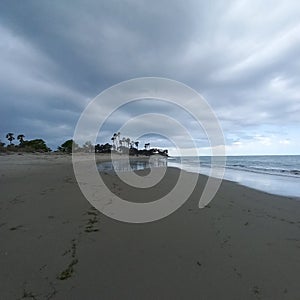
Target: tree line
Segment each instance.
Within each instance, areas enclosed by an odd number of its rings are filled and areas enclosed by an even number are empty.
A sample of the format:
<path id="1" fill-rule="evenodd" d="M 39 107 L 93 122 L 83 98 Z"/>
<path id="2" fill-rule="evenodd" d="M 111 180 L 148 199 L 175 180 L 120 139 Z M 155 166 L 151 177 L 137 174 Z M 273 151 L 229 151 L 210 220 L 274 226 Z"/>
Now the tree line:
<path id="1" fill-rule="evenodd" d="M 9 143 L 5 148 L 5 143 L 0 140 L 0 151 L 2 152 L 11 151 L 15 152 L 19 151 L 26 152 L 50 152 L 51 150 L 46 144 L 44 140 L 42 139 L 25 140 L 25 136 L 26 135 L 22 134 L 17 135 L 17 140 L 19 141 L 19 145 L 15 145 L 13 141 L 16 140 L 14 133 L 11 132 L 6 134 L 6 138 L 9 142 Z"/>
<path id="2" fill-rule="evenodd" d="M 148 156 L 158 154 L 165 156 L 168 156 L 168 150 L 164 150 L 156 148 L 150 148 L 150 143 L 145 143 L 143 149 L 139 149 L 139 141 L 134 141 L 128 137 L 121 137 L 121 133 L 120 132 L 114 133 L 111 139 L 112 144 L 107 143 L 103 144 L 98 144 L 94 145 L 89 141 L 85 142 L 81 147 L 71 139 L 67 140 L 59 146 L 55 152 L 70 153 L 74 152 L 103 153 L 114 153 L 132 155 L 138 156 L 139 155 L 144 155 Z M 47 146 L 45 141 L 42 139 L 25 140 L 25 135 L 21 134 L 17 135 L 18 145 L 14 144 L 14 140 L 16 140 L 14 133 L 11 132 L 6 134 L 6 138 L 9 142 L 7 146 L 0 140 L 0 152 L 5 152 L 9 151 L 18 152 L 51 152 L 52 150 Z"/>
<path id="3" fill-rule="evenodd" d="M 118 133 L 114 133 L 112 137 L 111 138 L 112 144 L 110 145 L 109 143 L 103 144 L 97 144 L 95 147 L 95 152 L 98 153 L 109 153 L 114 152 L 114 153 L 134 155 L 136 156 L 140 155 L 144 155 L 148 156 L 157 154 L 165 156 L 168 156 L 168 150 L 166 149 L 164 150 L 156 148 L 150 148 L 150 142 L 144 144 L 144 148 L 143 149 L 139 149 L 139 141 L 135 141 L 131 139 L 128 137 L 121 137 L 121 133 L 119 131 Z"/>

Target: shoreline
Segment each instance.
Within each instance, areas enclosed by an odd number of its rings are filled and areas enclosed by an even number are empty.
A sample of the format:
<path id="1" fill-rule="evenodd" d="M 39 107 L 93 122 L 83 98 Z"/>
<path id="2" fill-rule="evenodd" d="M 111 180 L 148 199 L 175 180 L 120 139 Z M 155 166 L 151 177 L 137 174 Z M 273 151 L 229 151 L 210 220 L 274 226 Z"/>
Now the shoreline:
<path id="1" fill-rule="evenodd" d="M 25 154 L 19 155 L 0 156 L 0 186 L 2 196 L 0 200 L 0 231 L 2 242 L 0 248 L 0 262 L 1 298 L 6 299 L 18 299 L 29 295 L 38 299 L 87 299 L 136 298 L 151 299 L 155 298 L 192 299 L 200 298 L 211 299 L 295 299 L 300 297 L 297 278 L 300 271 L 299 253 L 300 203 L 296 199 L 268 194 L 224 180 L 215 198 L 203 209 L 198 208 L 199 195 L 207 179 L 206 175 L 199 175 L 197 186 L 188 200 L 170 216 L 155 222 L 143 224 L 129 224 L 113 220 L 94 209 L 81 193 L 74 176 L 70 155 L 59 155 Z M 143 193 L 142 189 L 135 193 L 129 189 L 112 174 L 105 175 L 106 181 L 113 191 L 130 200 L 140 202 L 151 201 L 167 191 L 175 183 L 179 170 L 174 168 L 168 168 L 164 183 Z"/>
<path id="2" fill-rule="evenodd" d="M 296 159 L 290 160 L 292 159 L 283 160 L 286 156 L 281 160 L 277 160 L 271 155 L 267 156 L 249 156 L 231 157 L 231 161 L 227 156 L 223 179 L 227 180 L 258 190 L 276 195 L 300 199 L 300 194 L 299 185 L 300 179 L 299 175 L 300 173 L 299 169 L 300 157 L 295 155 Z M 208 176 L 210 172 L 210 160 L 208 157 L 200 158 L 201 160 L 200 169 L 198 158 L 192 157 L 189 159 L 183 159 L 182 163 L 172 160 L 167 164 L 170 166 L 177 166 L 187 171 L 204 174 L 204 175 Z"/>
<path id="3" fill-rule="evenodd" d="M 298 192 L 299 178 L 295 177 L 283 176 L 276 174 L 266 174 L 260 173 L 250 172 L 243 170 L 234 170 L 225 167 L 225 172 L 223 180 L 227 181 L 265 193 L 294 199 L 300 202 L 300 192 Z M 198 172 L 195 170 L 178 166 L 169 162 L 167 164 L 168 167 L 174 167 L 189 173 L 198 174 L 208 177 L 209 171 L 208 167 L 207 169 L 202 167 L 202 172 Z M 150 157 L 129 157 L 130 161 L 149 161 Z M 107 159 L 98 160 L 96 155 L 96 163 L 100 164 L 103 162 L 110 162 L 110 156 L 107 156 Z M 122 159 L 126 160 L 125 156 L 120 155 L 119 159 L 122 160 Z M 286 187 L 284 192 L 280 186 L 284 184 L 285 188 Z M 101 173 L 107 170 L 99 170 Z M 266 188 L 266 181 L 269 184 Z M 204 168 L 207 171 L 203 172 Z M 160 158 L 165 159 L 164 156 Z M 111 173 L 111 170 L 107 171 Z M 280 185 L 277 185 L 279 181 Z M 290 192 L 286 192 L 287 189 Z"/>

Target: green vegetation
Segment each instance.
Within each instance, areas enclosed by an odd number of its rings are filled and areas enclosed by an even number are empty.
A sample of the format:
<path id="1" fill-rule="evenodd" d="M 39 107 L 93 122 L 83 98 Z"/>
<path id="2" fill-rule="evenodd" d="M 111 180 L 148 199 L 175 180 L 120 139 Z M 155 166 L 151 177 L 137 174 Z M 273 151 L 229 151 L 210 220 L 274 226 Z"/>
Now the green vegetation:
<path id="1" fill-rule="evenodd" d="M 59 147 L 58 146 L 58 151 L 66 153 L 72 153 L 72 152 L 77 150 L 78 149 L 78 145 L 71 139 L 66 141 Z"/>
<path id="2" fill-rule="evenodd" d="M 3 143 L 0 139 L 0 153 L 1 151 L 1 150 L 5 148 L 4 145 L 5 147 L 5 143 Z"/>
<path id="3" fill-rule="evenodd" d="M 111 145 L 108 143 L 104 144 L 97 144 L 95 147 L 95 153 L 111 153 L 112 145 Z"/>
<path id="4" fill-rule="evenodd" d="M 24 141 L 20 143 L 20 147 L 22 148 L 26 148 L 34 151 L 41 152 L 50 152 L 51 150 L 46 144 L 44 140 L 40 139 L 33 139 L 35 140 Z"/>
<path id="5" fill-rule="evenodd" d="M 9 141 L 10 142 L 10 146 L 14 145 L 13 144 L 12 142 L 15 138 L 14 139 L 14 134 L 12 133 L 8 133 L 6 136 L 6 137 Z"/>
<path id="6" fill-rule="evenodd" d="M 9 132 L 6 136 L 6 138 L 9 142 L 9 143 L 5 148 L 5 143 L 4 143 L 0 141 L 0 152 L 50 152 L 51 150 L 46 144 L 44 140 L 42 139 L 25 140 L 25 135 L 20 133 L 17 137 L 18 142 L 19 140 L 19 145 L 15 145 L 12 140 L 15 140 L 14 133 Z"/>
<path id="7" fill-rule="evenodd" d="M 112 144 L 107 143 L 103 144 L 98 144 L 94 145 L 89 141 L 85 142 L 83 146 L 81 147 L 71 139 L 65 141 L 57 148 L 56 152 L 59 152 L 69 154 L 73 152 L 98 153 L 112 153 L 125 154 L 133 156 L 143 155 L 146 156 L 157 155 L 168 156 L 168 150 L 164 150 L 156 148 L 150 148 L 150 143 L 145 143 L 144 149 L 138 149 L 139 141 L 134 141 L 128 137 L 121 137 L 121 133 L 120 132 L 114 133 L 111 139 Z M 46 142 L 42 139 L 25 140 L 25 135 L 21 134 L 17 135 L 18 145 L 16 145 L 12 142 L 15 140 L 14 133 L 10 132 L 6 134 L 6 138 L 10 143 L 6 146 L 0 139 L 0 152 L 48 152 L 52 151 L 46 144 Z"/>
<path id="8" fill-rule="evenodd" d="M 150 148 L 150 143 L 145 143 L 144 147 L 145 148 L 140 150 L 138 149 L 139 141 L 134 141 L 129 138 L 130 137 L 125 137 L 121 138 L 121 134 L 119 131 L 118 133 L 114 133 L 111 139 L 112 143 L 110 151 L 113 152 L 121 154 L 128 154 L 132 156 L 144 155 L 147 156 L 156 155 L 156 154 L 164 156 L 168 156 L 168 150 L 164 150 L 156 148 Z M 95 148 L 95 152 L 103 153 L 104 152 L 100 150 L 103 149 L 103 145 L 101 145 L 97 144 Z M 108 148 L 108 146 L 105 147 Z"/>
<path id="9" fill-rule="evenodd" d="M 24 142 L 24 138 L 25 138 L 24 134 L 19 134 L 17 137 L 18 141 L 19 140 L 21 146 Z"/>

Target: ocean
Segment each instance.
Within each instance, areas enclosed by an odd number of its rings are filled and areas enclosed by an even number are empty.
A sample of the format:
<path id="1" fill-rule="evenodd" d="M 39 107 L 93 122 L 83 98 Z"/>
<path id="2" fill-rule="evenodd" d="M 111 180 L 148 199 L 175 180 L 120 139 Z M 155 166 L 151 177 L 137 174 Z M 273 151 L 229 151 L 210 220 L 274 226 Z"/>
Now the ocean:
<path id="1" fill-rule="evenodd" d="M 269 155 L 267 156 L 230 156 L 226 157 L 225 174 L 223 178 L 240 184 L 249 187 L 269 193 L 274 194 L 291 197 L 300 198 L 300 155 L 276 156 Z M 202 156 L 198 157 L 169 157 L 168 159 L 155 157 L 149 161 L 141 160 L 132 160 L 129 166 L 128 162 L 122 160 L 116 161 L 114 167 L 110 161 L 98 165 L 99 171 L 111 171 L 115 168 L 119 171 L 126 171 L 146 169 L 150 167 L 156 167 L 165 166 L 176 167 L 191 172 L 209 175 L 211 168 L 211 157 L 207 156 Z"/>
<path id="2" fill-rule="evenodd" d="M 230 156 L 226 157 L 226 162 L 224 179 L 230 180 L 249 187 L 266 192 L 279 195 L 295 197 L 300 198 L 300 155 L 269 155 L 265 156 Z M 201 174 L 210 175 L 211 157 L 199 156 L 201 157 L 168 157 L 168 166 L 178 167 L 184 170 Z"/>

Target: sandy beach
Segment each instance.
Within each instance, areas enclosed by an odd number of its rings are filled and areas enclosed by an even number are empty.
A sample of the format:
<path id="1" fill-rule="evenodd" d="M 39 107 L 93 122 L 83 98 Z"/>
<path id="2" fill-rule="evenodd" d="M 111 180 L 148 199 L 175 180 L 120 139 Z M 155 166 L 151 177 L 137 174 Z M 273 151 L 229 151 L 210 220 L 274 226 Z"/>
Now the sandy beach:
<path id="1" fill-rule="evenodd" d="M 209 299 L 300 299 L 299 279 L 300 269 L 300 200 L 267 194 L 225 180 L 213 201 L 204 209 L 198 209 L 199 195 L 208 177 L 199 175 L 197 187 L 187 202 L 173 214 L 161 220 L 145 224 L 128 224 L 110 219 L 93 208 L 80 191 L 73 172 L 71 156 L 51 154 L 0 155 L 0 267 L 0 299 Z M 105 181 L 110 188 L 121 196 L 137 202 L 151 201 L 174 185 L 179 172 L 177 168 L 168 168 L 160 188 L 146 193 L 134 193 L 126 188 L 114 174 L 105 174 Z"/>

